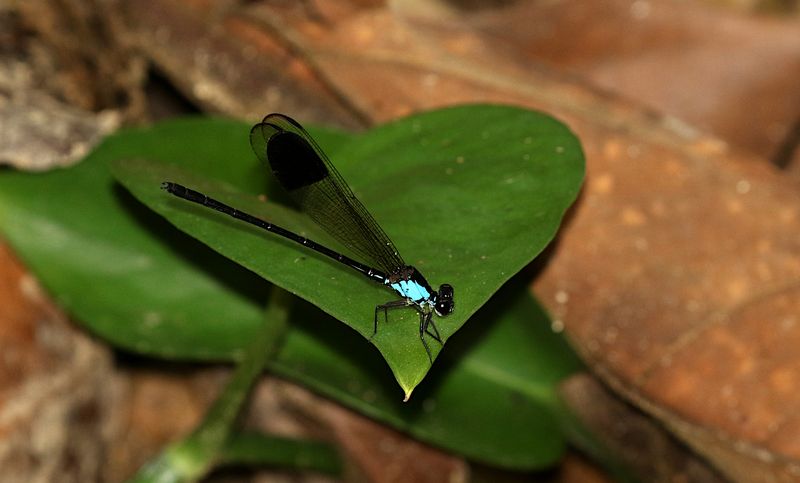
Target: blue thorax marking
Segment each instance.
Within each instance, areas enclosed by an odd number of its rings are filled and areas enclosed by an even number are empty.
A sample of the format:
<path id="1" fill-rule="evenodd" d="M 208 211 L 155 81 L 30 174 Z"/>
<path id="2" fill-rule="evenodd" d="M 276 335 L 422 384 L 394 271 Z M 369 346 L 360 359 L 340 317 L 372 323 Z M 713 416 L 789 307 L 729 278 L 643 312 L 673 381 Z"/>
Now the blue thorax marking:
<path id="1" fill-rule="evenodd" d="M 431 295 L 427 288 L 415 281 L 409 280 L 401 280 L 394 283 L 390 283 L 389 286 L 397 292 L 401 296 L 409 299 L 417 303 L 430 299 Z"/>
<path id="2" fill-rule="evenodd" d="M 413 266 L 404 266 L 394 271 L 386 278 L 384 283 L 391 288 L 402 297 L 409 300 L 416 305 L 420 306 L 426 302 L 431 303 L 436 302 L 432 299 L 437 295 L 422 275 Z"/>

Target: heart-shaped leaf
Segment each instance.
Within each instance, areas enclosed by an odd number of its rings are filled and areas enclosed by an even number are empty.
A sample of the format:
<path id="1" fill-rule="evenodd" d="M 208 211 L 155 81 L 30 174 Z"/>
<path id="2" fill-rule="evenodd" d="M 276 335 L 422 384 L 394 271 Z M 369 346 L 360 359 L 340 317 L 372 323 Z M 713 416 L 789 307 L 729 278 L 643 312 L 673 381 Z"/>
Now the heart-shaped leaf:
<path id="1" fill-rule="evenodd" d="M 0 171 L 0 230 L 49 291 L 83 325 L 121 348 L 169 358 L 231 360 L 251 342 L 262 319 L 261 302 L 267 298 L 268 284 L 259 277 L 220 256 L 180 232 L 135 200 L 112 180 L 106 164 L 111 160 L 137 157 L 166 160 L 187 166 L 254 194 L 265 191 L 263 167 L 250 163 L 252 156 L 245 140 L 248 124 L 214 119 L 187 119 L 164 122 L 152 127 L 122 131 L 111 137 L 77 166 L 40 174 Z M 553 384 L 577 366 L 573 355 L 560 337 L 550 332 L 547 318 L 524 291 L 505 288 L 448 344 L 448 350 L 409 403 L 403 404 L 379 355 L 355 332 L 342 330 L 342 326 L 307 303 L 293 311 L 289 333 L 272 371 L 304 384 L 374 418 L 407 431 L 428 442 L 492 464 L 522 469 L 542 468 L 559 458 L 564 436 L 553 431 Z M 338 148 L 351 138 L 343 134 L 313 129 L 312 134 L 336 160 Z"/>
<path id="2" fill-rule="evenodd" d="M 355 192 L 395 242 L 407 262 L 417 267 L 432 284 L 449 283 L 455 287 L 456 311 L 447 318 L 434 319 L 444 342 L 510 277 L 532 260 L 554 236 L 562 217 L 577 194 L 583 175 L 583 156 L 578 141 L 567 128 L 550 117 L 531 111 L 506 106 L 465 106 L 419 114 L 374 129 L 340 146 L 332 160 Z M 115 162 L 113 173 L 138 199 L 180 228 L 220 253 L 317 306 L 371 340 L 383 355 L 408 397 L 431 367 L 419 336 L 418 314 L 412 309 L 392 311 L 388 323 L 381 321 L 377 335 L 372 337 L 375 306 L 397 296 L 358 273 L 287 240 L 164 193 L 159 188 L 162 181 L 173 181 L 203 192 L 227 204 L 337 249 L 343 250 L 306 217 L 282 205 L 262 201 L 242 187 L 207 176 L 200 166 L 137 159 Z M 230 157 L 228 163 L 254 161 Z M 440 346 L 428 340 L 435 356 Z"/>

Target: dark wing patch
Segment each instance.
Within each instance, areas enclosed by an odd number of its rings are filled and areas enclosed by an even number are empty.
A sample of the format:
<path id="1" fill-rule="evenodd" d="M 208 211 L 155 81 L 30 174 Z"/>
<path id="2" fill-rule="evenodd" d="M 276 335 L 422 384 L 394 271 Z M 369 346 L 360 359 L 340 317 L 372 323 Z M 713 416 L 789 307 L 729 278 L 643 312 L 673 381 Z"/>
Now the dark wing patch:
<path id="1" fill-rule="evenodd" d="M 307 214 L 329 233 L 368 263 L 387 273 L 392 272 L 405 265 L 393 243 L 354 194 L 333 165 L 312 138 L 297 122 L 286 116 L 277 113 L 266 116 L 263 121 L 252 128 L 250 136 L 252 148 L 258 157 L 269 165 L 279 182 Z"/>

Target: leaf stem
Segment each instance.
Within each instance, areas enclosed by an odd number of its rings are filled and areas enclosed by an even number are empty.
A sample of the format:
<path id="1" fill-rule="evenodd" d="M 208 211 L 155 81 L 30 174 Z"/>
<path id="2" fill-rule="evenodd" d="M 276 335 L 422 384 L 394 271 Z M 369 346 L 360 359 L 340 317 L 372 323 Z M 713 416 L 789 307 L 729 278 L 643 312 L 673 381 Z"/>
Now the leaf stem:
<path id="1" fill-rule="evenodd" d="M 222 456 L 224 449 L 230 438 L 234 423 L 251 389 L 267 363 L 276 353 L 286 329 L 289 310 L 293 296 L 287 292 L 277 287 L 273 287 L 269 304 L 264 317 L 264 322 L 259 328 L 252 342 L 247 348 L 230 381 L 208 412 L 203 422 L 188 437 L 171 445 L 155 459 L 144 466 L 130 481 L 135 482 L 189 482 L 197 480 L 209 472 Z"/>
<path id="2" fill-rule="evenodd" d="M 341 465 L 339 455 L 331 445 L 322 442 L 298 440 L 255 433 L 244 432 L 231 435 L 220 456 L 219 465 L 247 465 L 276 466 L 315 471 L 334 476 L 338 475 L 341 470 Z"/>

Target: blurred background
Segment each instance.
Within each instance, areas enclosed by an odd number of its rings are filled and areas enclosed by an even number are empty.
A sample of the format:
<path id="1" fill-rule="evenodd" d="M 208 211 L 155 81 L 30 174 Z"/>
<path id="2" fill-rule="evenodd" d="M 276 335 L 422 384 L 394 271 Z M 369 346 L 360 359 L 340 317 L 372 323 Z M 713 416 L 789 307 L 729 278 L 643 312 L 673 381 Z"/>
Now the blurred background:
<path id="1" fill-rule="evenodd" d="M 587 160 L 587 184 L 558 241 L 536 274 L 532 289 L 570 339 L 590 370 L 564 383 L 563 395 L 584 421 L 639 474 L 661 481 L 800 481 L 800 325 L 795 322 L 800 309 L 800 196 L 800 3 L 796 0 L 604 0 L 591 2 L 548 0 L 333 1 L 243 0 L 5 0 L 0 3 L 0 163 L 22 170 L 47 170 L 76 163 L 106 135 L 119 129 L 189 114 L 213 114 L 255 122 L 271 111 L 285 112 L 305 122 L 359 130 L 421 110 L 467 102 L 508 103 L 544 111 L 567 123 L 583 142 Z M 121 357 L 68 322 L 0 238 L 0 474 L 1 481 L 121 481 L 167 443 L 194 426 L 226 377 L 225 368 L 169 366 Z M 551 472 L 521 475 L 483 467 L 429 447 L 286 382 L 267 378 L 256 393 L 253 406 L 269 413 L 274 430 L 305 435 L 325 420 L 324 429 L 365 481 L 612 481 L 599 465 L 574 450 Z M 250 472 L 220 476 L 221 481 L 328 481 L 321 476 Z"/>

